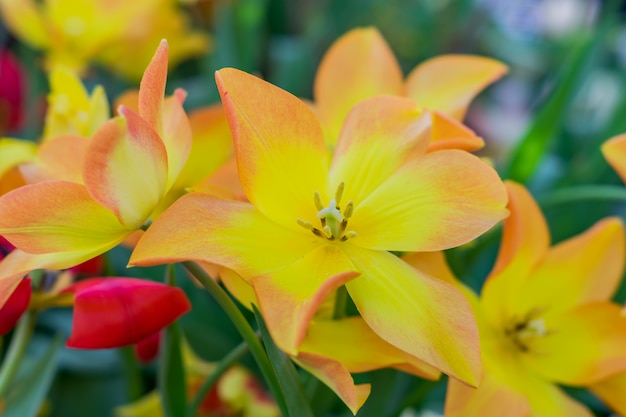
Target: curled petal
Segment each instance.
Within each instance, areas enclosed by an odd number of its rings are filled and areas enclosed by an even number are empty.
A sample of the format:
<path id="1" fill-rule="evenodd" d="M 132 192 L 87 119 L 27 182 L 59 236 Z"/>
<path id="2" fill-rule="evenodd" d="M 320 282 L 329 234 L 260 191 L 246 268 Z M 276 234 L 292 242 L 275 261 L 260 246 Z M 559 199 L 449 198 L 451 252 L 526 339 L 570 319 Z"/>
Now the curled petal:
<path id="1" fill-rule="evenodd" d="M 507 71 L 507 67 L 499 61 L 484 57 L 464 55 L 443 55 L 425 61 L 414 69 L 407 78 L 406 85 L 407 95 L 415 100 L 421 105 L 433 110 L 438 110 L 458 120 L 462 120 L 470 103 L 477 94 L 490 84 L 504 75 Z"/>
<path id="2" fill-rule="evenodd" d="M 341 363 L 352 373 L 360 373 L 388 367 L 392 367 L 428 379 L 437 379 L 440 375 L 439 371 L 405 352 L 389 344 L 382 339 L 359 317 L 349 317 L 339 320 L 314 320 L 310 325 L 305 338 L 300 348 L 300 355 L 304 352 L 314 353 Z"/>
<path id="3" fill-rule="evenodd" d="M 9 332 L 14 326 L 28 307 L 30 300 L 32 291 L 30 278 L 26 278 L 21 280 L 9 297 L 6 302 L 0 309 L 0 336 Z"/>
<path id="4" fill-rule="evenodd" d="M 127 228 L 123 227 L 110 211 L 93 200 L 83 185 L 64 181 L 49 181 L 22 187 L 11 192 L 0 198 L 0 233 L 15 246 L 30 253 L 45 253 L 95 250 L 106 245 L 109 249 L 122 241 L 130 232 Z"/>
<path id="5" fill-rule="evenodd" d="M 163 128 L 163 106 L 168 64 L 168 46 L 167 41 L 162 40 L 144 73 L 141 81 L 138 98 L 138 107 L 139 113 L 158 134 L 162 134 Z"/>
<path id="6" fill-rule="evenodd" d="M 430 153 L 406 163 L 363 201 L 355 202 L 354 214 L 347 226 L 358 233 L 353 244 L 368 248 L 399 251 L 430 251 L 448 249 L 468 242 L 488 230 L 507 215 L 506 205 L 507 199 L 506 191 L 496 171 L 475 156 L 459 150 L 446 150 Z"/>
<path id="7" fill-rule="evenodd" d="M 424 154 L 428 145 L 431 128 L 429 113 L 420 111 L 412 100 L 404 98 L 388 96 L 380 96 L 363 101 L 356 105 L 348 115 L 342 129 L 335 151 L 330 173 L 331 181 L 331 190 L 337 189 L 340 183 L 344 182 L 346 187 L 343 196 L 343 201 L 353 200 L 355 203 L 361 201 L 405 163 L 412 158 Z"/>
<path id="8" fill-rule="evenodd" d="M 347 368 L 339 362 L 329 358 L 311 353 L 301 352 L 294 360 L 303 368 L 311 373 L 329 387 L 348 407 L 355 415 L 361 407 L 369 395 L 371 388 L 370 384 L 361 384 L 356 386 Z"/>
<path id="9" fill-rule="evenodd" d="M 234 270 L 248 282 L 254 276 L 266 274 L 295 262 L 320 245 L 322 240 L 301 227 L 301 232 L 294 232 L 268 220 L 249 203 L 223 200 L 202 193 L 189 193 L 178 200 L 153 223 L 137 245 L 131 256 L 130 265 L 144 266 L 192 260 L 217 264 Z"/>
<path id="10" fill-rule="evenodd" d="M 273 339 L 280 348 L 289 354 L 296 355 L 313 315 L 324 300 L 332 291 L 359 275 L 343 252 L 334 246 L 324 245 L 310 252 L 294 263 L 268 275 L 253 277 L 252 282 L 262 312 Z"/>
<path id="11" fill-rule="evenodd" d="M 470 306 L 461 292 L 452 285 L 431 277 L 418 271 L 388 252 L 367 250 L 343 244 L 343 248 L 362 275 L 346 284 L 349 293 L 365 321 L 382 339 L 445 373 L 475 386 L 480 376 L 481 362 L 477 327 Z"/>
<path id="12" fill-rule="evenodd" d="M 484 147 L 484 141 L 471 130 L 460 122 L 438 111 L 431 112 L 432 118 L 432 132 L 428 152 L 432 152 L 437 150 L 450 149 L 458 149 L 468 151 L 473 151 L 478 150 Z"/>
<path id="13" fill-rule="evenodd" d="M 134 344 L 157 332 L 191 309 L 189 301 L 181 289 L 154 282 L 137 279 L 111 277 L 97 284 L 78 290 L 75 296 L 74 315 L 71 335 L 67 342 L 67 347 L 89 349 L 112 348 Z"/>
<path id="14" fill-rule="evenodd" d="M 626 398 L 626 372 L 620 372 L 608 378 L 587 387 L 605 402 L 613 411 L 622 415 L 626 415 L 626 403 L 623 398 Z"/>
<path id="15" fill-rule="evenodd" d="M 161 137 L 167 151 L 168 171 L 168 179 L 167 188 L 170 188 L 176 181 L 178 176 L 186 163 L 192 147 L 192 133 L 190 123 L 188 117 L 183 108 L 181 99 L 174 95 L 166 99 L 163 104 L 163 125 Z"/>
<path id="16" fill-rule="evenodd" d="M 104 124 L 96 133 L 92 139 L 87 153 L 83 173 L 86 186 L 95 200 L 112 211 L 119 219 L 121 223 L 131 228 L 139 228 L 148 218 L 164 194 L 167 181 L 168 166 L 166 149 L 158 135 L 143 119 L 129 109 L 121 108 L 124 118 L 115 118 Z"/>
<path id="17" fill-rule="evenodd" d="M 401 69 L 392 51 L 380 33 L 375 27 L 353 29 L 338 39 L 327 51 L 320 64 L 315 78 L 314 93 L 316 106 L 325 127 L 328 141 L 332 144 L 336 143 L 344 119 L 352 107 L 362 100 L 382 94 L 399 95 L 403 94 L 403 77 Z"/>
<path id="18" fill-rule="evenodd" d="M 324 201 L 329 201 L 328 180 L 328 156 L 319 122 L 305 103 L 283 90 L 244 72 L 228 68 L 216 72 L 216 79 L 223 103 L 233 135 L 235 151 L 242 185 L 248 199 L 260 211 L 271 220 L 288 228 L 297 230 L 302 228 L 295 222 L 295 218 L 314 219 L 317 212 L 314 202 L 314 192 L 318 191 Z"/>

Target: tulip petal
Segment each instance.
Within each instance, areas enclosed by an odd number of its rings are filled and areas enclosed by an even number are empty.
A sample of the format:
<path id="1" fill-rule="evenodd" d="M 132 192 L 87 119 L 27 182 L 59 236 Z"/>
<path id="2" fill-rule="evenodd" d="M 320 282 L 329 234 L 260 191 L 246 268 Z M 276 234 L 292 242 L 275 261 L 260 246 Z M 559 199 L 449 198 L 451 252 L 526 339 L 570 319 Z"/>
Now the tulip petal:
<path id="1" fill-rule="evenodd" d="M 626 415 L 626 403 L 623 398 L 626 398 L 626 372 L 621 372 L 597 383 L 590 385 L 588 388 L 599 397 L 615 412 L 621 415 Z"/>
<path id="2" fill-rule="evenodd" d="M 328 182 L 328 157 L 319 123 L 307 105 L 292 95 L 253 76 L 234 69 L 224 69 L 216 72 L 216 79 L 233 136 L 241 181 L 247 197 L 266 217 L 288 228 L 299 229 L 296 218 L 315 219 L 317 211 L 314 202 L 314 192 L 318 190 L 324 202 L 329 201 Z"/>
<path id="3" fill-rule="evenodd" d="M 168 41 L 162 40 L 159 45 L 145 71 L 140 84 L 138 99 L 138 109 L 141 116 L 158 134 L 162 134 L 163 130 L 163 106 L 168 65 Z"/>
<path id="4" fill-rule="evenodd" d="M 445 417 L 526 417 L 530 416 L 530 405 L 528 401 L 523 395 L 507 386 L 498 382 L 490 374 L 485 373 L 481 382 L 478 388 L 473 388 L 453 379 L 449 379 L 446 396 L 445 409 Z"/>
<path id="5" fill-rule="evenodd" d="M 352 200 L 356 202 L 361 201 L 390 176 L 409 159 L 424 154 L 428 145 L 430 130 L 430 114 L 419 111 L 412 100 L 398 97 L 380 96 L 360 102 L 347 116 L 336 147 L 330 173 L 331 181 L 331 190 L 335 190 L 342 181 L 345 185 L 344 201 Z"/>
<path id="6" fill-rule="evenodd" d="M 324 242 L 301 227 L 302 232 L 293 232 L 269 220 L 248 203 L 242 202 L 221 200 L 212 196 L 199 193 L 189 193 L 178 200 L 153 223 L 137 245 L 131 256 L 130 265 L 144 266 L 192 260 L 217 264 L 232 269 L 248 281 L 253 276 L 265 274 L 293 263 Z"/>
<path id="7" fill-rule="evenodd" d="M 93 200 L 83 185 L 64 181 L 48 181 L 19 188 L 5 195 L 0 198 L 0 234 L 17 247 L 30 253 L 42 253 L 86 250 L 109 245 L 113 247 L 131 232 L 121 225 L 113 214 Z"/>
<path id="8" fill-rule="evenodd" d="M 430 251 L 448 249 L 468 242 L 488 230 L 507 214 L 505 207 L 507 198 L 505 189 L 495 170 L 476 157 L 466 152 L 455 150 L 446 150 L 426 154 L 422 157 L 413 159 L 402 167 L 363 201 L 355 202 L 354 214 L 348 224 L 348 229 L 353 230 L 359 235 L 353 239 L 354 244 L 372 249 L 381 249 L 397 251 Z"/>
<path id="9" fill-rule="evenodd" d="M 382 339 L 445 373 L 472 385 L 477 384 L 480 373 L 480 353 L 477 327 L 470 307 L 462 293 L 451 285 L 422 273 L 389 253 L 358 248 L 351 245 L 342 245 L 343 248 L 362 275 L 346 284 L 349 293 L 365 321 Z"/>
<path id="10" fill-rule="evenodd" d="M 352 107 L 362 100 L 382 94 L 397 95 L 403 95 L 403 77 L 401 69 L 392 51 L 382 36 L 375 27 L 353 29 L 334 42 L 324 56 L 319 66 L 314 83 L 314 94 L 316 106 L 324 125 L 328 141 L 332 144 L 336 143 L 341 127 L 346 116 Z"/>
<path id="11" fill-rule="evenodd" d="M 6 302 L 0 309 L 0 336 L 9 332 L 15 325 L 27 308 L 28 308 L 32 293 L 30 277 L 21 280 L 6 301 Z"/>
<path id="12" fill-rule="evenodd" d="M 189 121 L 193 135 L 193 141 L 189 156 L 173 187 L 179 189 L 183 189 L 194 186 L 215 172 L 228 161 L 232 158 L 233 154 L 232 138 L 224 110 L 220 105 L 212 105 L 190 112 Z"/>
<path id="13" fill-rule="evenodd" d="M 83 183 L 82 169 L 89 142 L 87 138 L 79 136 L 59 136 L 45 142 L 39 147 L 36 158 L 32 163 L 21 165 L 20 171 L 28 183 L 34 183 L 49 180 L 57 180 L 68 181 L 78 183 Z M 72 154 L 72 158 L 67 157 Z"/>
<path id="14" fill-rule="evenodd" d="M 355 385 L 351 375 L 347 369 L 341 363 L 323 356 L 310 353 L 306 353 L 302 352 L 293 360 L 300 366 L 312 374 L 330 388 L 346 405 L 355 415 L 369 396 L 371 388 L 370 384 L 363 384 Z"/>
<path id="15" fill-rule="evenodd" d="M 413 70 L 407 78 L 406 85 L 407 95 L 415 100 L 420 105 L 430 109 L 440 111 L 458 120 L 462 120 L 470 103 L 477 94 L 490 84 L 504 75 L 507 71 L 507 67 L 500 62 L 492 59 L 478 56 L 462 55 L 443 55 L 428 60 L 422 63 Z"/>
<path id="16" fill-rule="evenodd" d="M 626 134 L 622 134 L 614 137 L 605 142 L 601 147 L 602 152 L 607 161 L 618 174 L 625 183 L 626 181 Z"/>
<path id="17" fill-rule="evenodd" d="M 402 256 L 401 259 L 418 270 L 431 276 L 442 280 L 456 286 L 460 286 L 460 283 L 454 275 L 446 261 L 444 252 L 440 251 L 436 251 L 434 252 L 418 252 L 407 254 Z"/>
<path id="18" fill-rule="evenodd" d="M 484 147 L 484 141 L 479 137 L 470 129 L 458 121 L 438 111 L 431 112 L 432 118 L 432 130 L 430 143 L 428 148 L 428 152 L 432 152 L 437 150 L 450 149 L 458 149 L 468 151 L 473 151 L 478 150 Z"/>
<path id="19" fill-rule="evenodd" d="M 339 320 L 318 320 L 311 322 L 305 338 L 300 347 L 300 356 L 305 352 L 312 353 L 331 359 L 340 363 L 352 373 L 360 373 L 390 367 L 396 368 L 426 379 L 438 379 L 440 375 L 439 370 L 419 360 L 405 352 L 389 344 L 378 336 L 360 317 L 349 317 Z"/>
<path id="20" fill-rule="evenodd" d="M 546 314 L 545 319 L 546 335 L 532 340 L 529 346 L 530 354 L 525 356 L 527 365 L 548 380 L 571 385 L 589 385 L 618 372 L 626 370 L 626 318 L 620 314 L 620 306 L 607 302 L 589 303 L 560 314 Z"/>
<path id="21" fill-rule="evenodd" d="M 174 95 L 164 100 L 163 107 L 163 130 L 161 137 L 167 151 L 168 171 L 168 177 L 167 188 L 170 188 L 175 182 L 179 174 L 185 165 L 191 150 L 193 141 L 191 128 L 188 117 L 182 106 L 182 99 Z M 183 90 L 177 90 L 178 93 Z"/>
<path id="22" fill-rule="evenodd" d="M 86 185 L 94 199 L 115 213 L 121 223 L 130 228 L 139 228 L 148 218 L 164 194 L 167 178 L 167 156 L 165 148 L 155 131 L 141 118 L 129 109 L 121 108 L 124 118 L 115 118 L 103 125 L 92 138 L 85 160 L 83 175 Z"/>
<path id="23" fill-rule="evenodd" d="M 550 314 L 564 311 L 574 306 L 597 301 L 606 301 L 612 298 L 621 281 L 624 268 L 625 249 L 624 240 L 624 226 L 619 218 L 605 218 L 583 233 L 560 243 L 549 250 L 546 255 L 524 282 L 522 290 L 518 292 L 514 307 L 516 313 L 524 313 L 537 306 L 549 306 Z"/>
<path id="24" fill-rule="evenodd" d="M 342 285 L 359 275 L 345 254 L 335 246 L 324 245 L 310 252 L 294 263 L 271 273 L 271 274 L 253 277 L 252 282 L 261 311 L 274 341 L 283 351 L 295 356 L 304 337 L 310 321 L 318 308 L 328 295 Z"/>
<path id="25" fill-rule="evenodd" d="M 543 214 L 529 192 L 521 185 L 508 181 L 505 183 L 508 191 L 510 216 L 505 220 L 500 248 L 495 264 L 482 290 L 482 304 L 487 316 L 494 321 L 493 325 L 502 329 L 507 325 L 503 322 L 516 314 L 512 309 L 526 284 L 527 277 L 531 275 L 531 271 L 546 254 L 550 244 L 550 238 L 548 228 Z"/>
<path id="26" fill-rule="evenodd" d="M 39 269 L 64 269 L 72 267 L 103 253 L 115 245 L 107 245 L 90 249 L 85 250 L 40 254 L 31 254 L 15 249 L 0 262 L 0 307 L 3 305 L 25 275 L 34 270 Z"/>
<path id="27" fill-rule="evenodd" d="M 77 291 L 75 297 L 72 333 L 67 342 L 67 347 L 89 349 L 113 348 L 130 345 L 138 342 L 167 326 L 183 314 L 190 310 L 191 306 L 184 292 L 178 288 L 154 282 L 137 279 L 112 277 L 98 284 L 87 287 Z"/>

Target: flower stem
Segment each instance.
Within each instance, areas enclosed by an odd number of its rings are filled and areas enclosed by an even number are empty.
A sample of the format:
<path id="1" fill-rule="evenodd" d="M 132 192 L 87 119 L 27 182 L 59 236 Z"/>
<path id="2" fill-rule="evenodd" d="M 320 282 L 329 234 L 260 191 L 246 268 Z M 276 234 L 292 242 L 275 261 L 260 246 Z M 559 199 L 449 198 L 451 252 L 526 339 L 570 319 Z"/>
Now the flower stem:
<path id="1" fill-rule="evenodd" d="M 622 186 L 600 185 L 590 185 L 588 186 L 579 186 L 560 189 L 538 198 L 540 205 L 544 207 L 573 202 L 578 201 L 589 201 L 596 200 L 619 201 L 626 202 L 626 188 Z"/>
<path id="2" fill-rule="evenodd" d="M 216 282 L 198 265 L 194 262 L 186 261 L 182 264 L 195 278 L 199 280 L 204 287 L 222 308 L 236 327 L 240 334 L 248 345 L 250 350 L 275 397 L 278 404 L 284 415 L 289 415 L 286 413 L 287 407 L 278 380 L 265 351 L 255 332 L 245 318 L 234 302 Z"/>
<path id="3" fill-rule="evenodd" d="M 188 408 L 187 413 L 187 417 L 192 417 L 196 416 L 197 410 L 205 397 L 218 380 L 230 367 L 244 356 L 248 351 L 248 344 L 244 341 L 236 347 L 226 356 L 220 361 L 214 371 L 206 379 L 198 390 Z"/>
<path id="4" fill-rule="evenodd" d="M 128 399 L 130 403 L 137 400 L 143 395 L 143 386 L 141 374 L 138 365 L 133 348 L 134 347 L 121 347 L 119 351 L 123 367 L 123 371 L 128 387 Z"/>
<path id="5" fill-rule="evenodd" d="M 0 371 L 0 398 L 5 397 L 12 381 L 18 369 L 33 331 L 36 318 L 36 313 L 28 309 L 20 319 L 16 327 L 5 358 Z"/>

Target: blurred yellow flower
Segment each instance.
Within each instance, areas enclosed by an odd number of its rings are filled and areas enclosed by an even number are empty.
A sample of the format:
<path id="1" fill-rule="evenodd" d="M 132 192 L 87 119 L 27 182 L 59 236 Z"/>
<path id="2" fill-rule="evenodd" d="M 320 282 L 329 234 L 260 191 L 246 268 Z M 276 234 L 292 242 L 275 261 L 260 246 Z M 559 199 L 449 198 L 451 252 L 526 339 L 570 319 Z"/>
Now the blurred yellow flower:
<path id="1" fill-rule="evenodd" d="M 46 52 L 46 64 L 50 67 L 60 65 L 83 71 L 91 61 L 106 66 L 109 70 L 133 81 L 139 80 L 160 39 L 166 38 L 171 42 L 170 63 L 174 65 L 190 56 L 200 54 L 209 47 L 208 35 L 189 29 L 189 23 L 176 0 L 45 0 L 40 2 L 33 0 L 0 0 L 0 11 L 4 22 L 11 32 L 22 41 Z"/>

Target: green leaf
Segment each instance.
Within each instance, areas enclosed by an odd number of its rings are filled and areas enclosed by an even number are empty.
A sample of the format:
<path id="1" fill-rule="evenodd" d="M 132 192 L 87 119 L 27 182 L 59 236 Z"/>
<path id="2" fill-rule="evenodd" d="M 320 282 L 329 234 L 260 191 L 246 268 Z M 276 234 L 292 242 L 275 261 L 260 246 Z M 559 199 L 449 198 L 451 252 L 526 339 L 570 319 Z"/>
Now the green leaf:
<path id="1" fill-rule="evenodd" d="M 6 401 L 6 407 L 2 416 L 5 417 L 32 417 L 36 416 L 49 390 L 54 378 L 56 371 L 58 354 L 62 345 L 63 339 L 60 334 L 57 334 L 42 357 L 30 364 L 26 361 L 20 365 L 31 365 L 24 378 L 18 380 L 17 385 L 10 391 Z"/>
<path id="2" fill-rule="evenodd" d="M 160 348 L 161 350 L 158 366 L 158 385 L 164 412 L 167 417 L 177 417 L 184 416 L 186 411 L 186 382 L 184 366 L 182 356 L 182 333 L 178 322 L 174 322 L 163 331 Z M 169 285 L 175 285 L 174 269 L 172 264 L 168 269 L 166 280 Z"/>
<path id="3" fill-rule="evenodd" d="M 257 307 L 253 305 L 255 315 L 264 344 L 273 368 L 278 378 L 280 387 L 285 399 L 288 413 L 287 417 L 313 417 L 313 413 L 311 409 L 303 389 L 301 381 L 292 361 L 283 351 L 278 348 L 272 340 L 262 316 Z"/>

